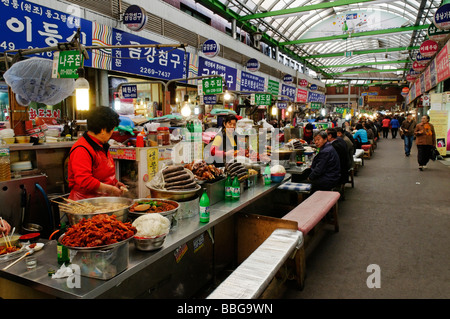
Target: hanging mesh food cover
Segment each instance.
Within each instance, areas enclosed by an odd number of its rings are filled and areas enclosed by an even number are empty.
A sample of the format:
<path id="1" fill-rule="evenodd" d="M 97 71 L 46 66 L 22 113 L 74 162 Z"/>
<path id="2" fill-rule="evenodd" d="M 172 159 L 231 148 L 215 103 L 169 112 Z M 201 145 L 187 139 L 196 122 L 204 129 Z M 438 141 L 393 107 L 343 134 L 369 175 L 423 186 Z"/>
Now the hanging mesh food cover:
<path id="1" fill-rule="evenodd" d="M 19 104 L 26 106 L 33 102 L 43 103 L 49 105 L 54 105 L 71 95 L 74 91 L 74 79 L 52 78 L 52 60 L 34 57 L 29 59 L 15 63 L 4 74 L 4 78 L 6 82 L 11 88 L 16 95 L 16 99 Z"/>

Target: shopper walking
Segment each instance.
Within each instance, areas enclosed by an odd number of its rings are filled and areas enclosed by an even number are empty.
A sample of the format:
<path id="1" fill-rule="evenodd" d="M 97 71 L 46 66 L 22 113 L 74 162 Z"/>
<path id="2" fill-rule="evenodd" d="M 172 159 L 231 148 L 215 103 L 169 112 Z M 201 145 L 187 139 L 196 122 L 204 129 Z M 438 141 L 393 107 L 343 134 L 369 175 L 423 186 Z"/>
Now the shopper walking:
<path id="1" fill-rule="evenodd" d="M 400 127 L 399 121 L 398 121 L 397 117 L 394 117 L 391 121 L 390 123 L 391 131 L 392 138 L 395 139 L 397 135 L 399 127 Z"/>
<path id="2" fill-rule="evenodd" d="M 411 149 L 413 144 L 414 136 L 414 130 L 416 126 L 416 122 L 414 118 L 413 119 L 412 114 L 408 113 L 406 118 L 402 123 L 400 129 L 400 135 L 401 133 L 403 140 L 404 138 L 404 146 L 405 156 L 410 156 Z"/>
<path id="3" fill-rule="evenodd" d="M 382 128 L 383 134 L 383 138 L 388 138 L 388 136 L 390 125 L 390 121 L 389 117 L 385 117 L 382 121 Z"/>
<path id="4" fill-rule="evenodd" d="M 434 127 L 431 123 L 429 123 L 430 118 L 427 114 L 421 117 L 421 123 L 417 124 L 415 128 L 414 133 L 416 137 L 416 141 L 418 152 L 418 158 L 419 170 L 423 170 L 426 166 L 431 157 L 432 151 L 436 144 L 436 136 L 435 132 Z"/>

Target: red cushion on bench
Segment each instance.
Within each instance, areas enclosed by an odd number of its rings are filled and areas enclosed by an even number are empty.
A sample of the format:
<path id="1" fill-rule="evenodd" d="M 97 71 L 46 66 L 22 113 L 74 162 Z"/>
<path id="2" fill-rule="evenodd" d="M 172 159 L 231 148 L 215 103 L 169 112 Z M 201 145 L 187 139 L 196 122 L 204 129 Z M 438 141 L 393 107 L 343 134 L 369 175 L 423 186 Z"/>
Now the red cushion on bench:
<path id="1" fill-rule="evenodd" d="M 365 151 L 369 151 L 371 147 L 371 145 L 361 145 L 361 148 L 365 150 Z"/>
<path id="2" fill-rule="evenodd" d="M 298 229 L 305 235 L 329 212 L 332 207 L 336 204 L 340 197 L 340 193 L 332 191 L 316 191 L 316 192 L 283 217 L 281 219 L 296 221 L 298 224 Z"/>

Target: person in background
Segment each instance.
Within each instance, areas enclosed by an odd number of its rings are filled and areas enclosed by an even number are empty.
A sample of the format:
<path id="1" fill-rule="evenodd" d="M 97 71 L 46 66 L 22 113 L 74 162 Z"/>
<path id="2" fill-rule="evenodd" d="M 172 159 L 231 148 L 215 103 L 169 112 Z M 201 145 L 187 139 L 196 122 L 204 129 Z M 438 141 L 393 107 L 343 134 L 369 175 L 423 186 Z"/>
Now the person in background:
<path id="1" fill-rule="evenodd" d="M 344 184 L 348 182 L 348 178 L 349 176 L 348 172 L 350 168 L 350 163 L 348 150 L 346 142 L 342 138 L 338 137 L 336 128 L 329 128 L 325 131 L 327 131 L 327 135 L 328 141 L 333 147 L 336 151 L 339 157 L 340 163 L 340 172 L 341 176 L 339 184 Z"/>
<path id="2" fill-rule="evenodd" d="M 340 181 L 340 162 L 339 157 L 336 151 L 328 140 L 328 135 L 326 131 L 319 131 L 319 133 L 315 135 L 314 140 L 315 144 L 320 150 L 313 159 L 311 166 L 311 172 L 308 177 L 307 182 L 311 182 L 311 193 L 312 193 L 318 190 L 330 190 L 338 185 Z"/>
<path id="3" fill-rule="evenodd" d="M 436 136 L 435 132 L 434 127 L 431 123 L 429 123 L 430 118 L 427 114 L 421 117 L 421 123 L 417 124 L 414 131 L 414 135 L 416 136 L 416 143 L 418 151 L 418 158 L 417 156 L 419 166 L 419 170 L 423 170 L 426 166 L 431 157 L 432 151 L 436 144 Z"/>
<path id="4" fill-rule="evenodd" d="M 352 133 L 352 128 L 349 121 L 345 121 L 343 124 L 343 129 L 348 132 L 351 133 Z"/>
<path id="5" fill-rule="evenodd" d="M 119 125 L 119 115 L 109 107 L 96 107 L 89 111 L 87 118 L 87 127 L 88 131 L 84 133 L 72 147 L 69 154 L 68 171 L 68 177 L 70 192 L 69 199 L 78 200 L 94 197 L 105 196 L 121 196 L 126 189 L 125 185 L 117 180 L 115 174 L 115 163 L 109 151 L 109 141 L 115 128 Z"/>
<path id="6" fill-rule="evenodd" d="M 341 139 L 345 142 L 347 146 L 348 156 L 349 158 L 348 167 L 351 168 L 354 166 L 354 160 L 353 155 L 355 154 L 355 150 L 353 142 L 352 142 L 341 127 L 336 127 L 337 137 Z"/>
<path id="7" fill-rule="evenodd" d="M 398 121 L 397 117 L 394 117 L 391 121 L 390 123 L 391 131 L 392 138 L 395 139 L 397 135 L 399 127 L 400 127 L 399 121 Z"/>
<path id="8" fill-rule="evenodd" d="M 226 158 L 233 158 L 234 154 L 237 149 L 237 138 L 234 132 L 237 122 L 237 117 L 232 114 L 228 114 L 224 120 L 221 134 L 217 134 L 214 139 L 210 151 L 211 155 L 215 158 L 215 165 L 218 167 L 223 167 L 226 162 Z"/>
<path id="9" fill-rule="evenodd" d="M 416 126 L 416 122 L 413 117 L 411 113 L 408 113 L 405 120 L 402 123 L 400 129 L 400 133 L 403 137 L 404 141 L 404 146 L 405 156 L 410 156 L 411 149 L 413 144 L 414 136 L 414 131 Z"/>
<path id="10" fill-rule="evenodd" d="M 359 122 L 356 126 L 356 130 L 358 130 L 354 133 L 353 137 L 357 145 L 357 149 L 360 149 L 362 144 L 363 145 L 370 144 L 369 139 L 368 141 L 367 131 L 364 129 L 362 124 L 360 123 Z"/>
<path id="11" fill-rule="evenodd" d="M 390 125 L 390 118 L 386 116 L 381 122 L 382 126 L 383 138 L 388 138 L 388 136 Z"/>
<path id="12" fill-rule="evenodd" d="M 303 140 L 304 140 L 309 144 L 311 144 L 313 140 L 313 133 L 314 127 L 311 123 L 307 123 L 304 128 L 303 131 Z"/>

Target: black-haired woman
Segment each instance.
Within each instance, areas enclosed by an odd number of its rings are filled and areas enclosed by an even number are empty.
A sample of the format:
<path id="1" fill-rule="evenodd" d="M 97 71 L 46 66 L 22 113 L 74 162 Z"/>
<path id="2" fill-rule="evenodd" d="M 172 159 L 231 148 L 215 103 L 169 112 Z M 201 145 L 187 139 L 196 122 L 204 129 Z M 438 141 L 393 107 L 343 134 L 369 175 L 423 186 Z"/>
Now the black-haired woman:
<path id="1" fill-rule="evenodd" d="M 115 174 L 115 166 L 114 161 L 109 151 L 109 141 L 115 128 L 119 125 L 119 116 L 115 111 L 108 107 L 96 107 L 89 112 L 87 119 L 87 126 L 88 130 L 72 147 L 69 155 L 68 170 L 68 177 L 70 192 L 69 199 L 78 200 L 94 197 L 103 196 L 122 196 L 124 184 L 117 180 Z"/>
<path id="2" fill-rule="evenodd" d="M 234 158 L 234 154 L 237 149 L 236 135 L 234 133 L 235 127 L 236 129 L 237 117 L 231 114 L 224 119 L 222 132 L 216 135 L 212 143 L 210 150 L 215 162 L 215 166 L 220 167 L 225 165 L 227 157 L 229 159 Z"/>

